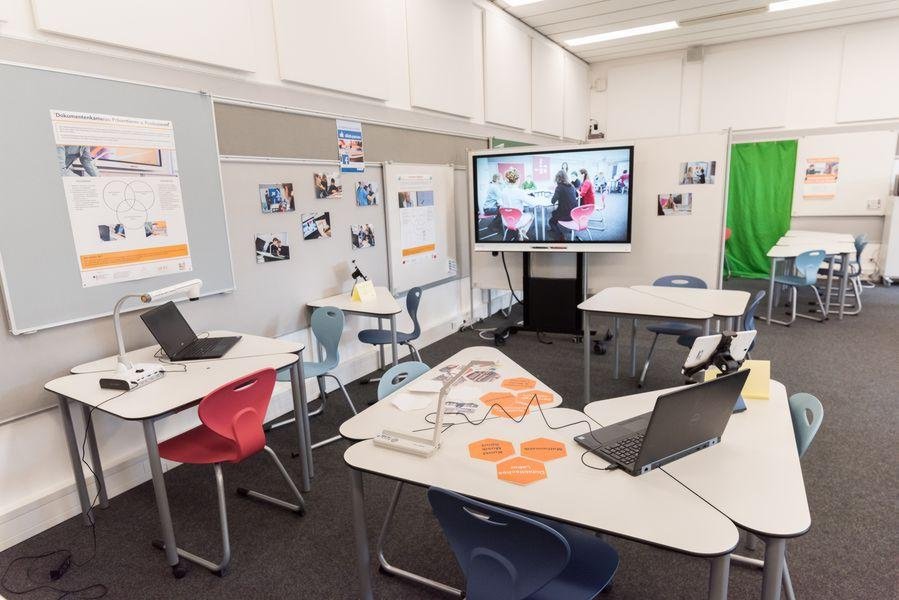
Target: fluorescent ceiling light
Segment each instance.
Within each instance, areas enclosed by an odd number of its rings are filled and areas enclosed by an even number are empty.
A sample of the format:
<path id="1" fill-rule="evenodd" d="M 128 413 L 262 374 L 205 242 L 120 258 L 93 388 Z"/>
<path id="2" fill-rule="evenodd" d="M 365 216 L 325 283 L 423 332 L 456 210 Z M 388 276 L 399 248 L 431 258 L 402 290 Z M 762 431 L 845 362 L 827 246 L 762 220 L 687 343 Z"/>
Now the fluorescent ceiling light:
<path id="1" fill-rule="evenodd" d="M 508 6 L 513 7 L 521 6 L 525 5 L 532 4 L 542 1 L 543 0 L 505 0 L 505 2 Z"/>
<path id="2" fill-rule="evenodd" d="M 565 43 L 570 46 L 577 46 L 589 44 L 635 36 L 644 35 L 678 28 L 678 21 L 668 21 L 666 22 L 597 34 L 565 40 Z"/>
<path id="3" fill-rule="evenodd" d="M 833 2 L 837 0 L 783 0 L 775 2 L 771 2 L 768 7 L 769 12 L 776 12 L 788 10 Z"/>

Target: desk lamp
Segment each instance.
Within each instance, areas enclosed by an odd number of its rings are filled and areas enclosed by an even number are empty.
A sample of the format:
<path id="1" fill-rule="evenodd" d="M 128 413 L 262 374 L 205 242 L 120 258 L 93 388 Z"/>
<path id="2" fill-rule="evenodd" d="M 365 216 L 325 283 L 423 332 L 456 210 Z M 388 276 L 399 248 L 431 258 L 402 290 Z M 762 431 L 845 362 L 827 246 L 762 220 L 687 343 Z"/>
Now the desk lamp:
<path id="1" fill-rule="evenodd" d="M 114 389 L 134 389 L 161 377 L 164 372 L 161 366 L 156 363 L 133 364 L 131 360 L 127 357 L 120 322 L 120 313 L 123 306 L 129 299 L 137 298 L 143 303 L 148 303 L 183 294 L 193 301 L 199 298 L 202 281 L 198 279 L 193 279 L 181 283 L 140 294 L 129 294 L 119 299 L 115 305 L 113 315 L 113 320 L 118 350 L 116 371 L 115 376 L 101 380 L 101 387 L 108 387 Z"/>
<path id="2" fill-rule="evenodd" d="M 374 438 L 374 445 L 424 457 L 431 457 L 440 448 L 440 438 L 442 433 L 446 399 L 449 393 L 473 367 L 493 367 L 497 364 L 493 361 L 474 360 L 468 363 L 461 368 L 458 373 L 446 381 L 441 388 L 438 395 L 437 410 L 433 435 L 429 438 L 418 436 L 408 433 L 389 430 L 384 430 Z"/>

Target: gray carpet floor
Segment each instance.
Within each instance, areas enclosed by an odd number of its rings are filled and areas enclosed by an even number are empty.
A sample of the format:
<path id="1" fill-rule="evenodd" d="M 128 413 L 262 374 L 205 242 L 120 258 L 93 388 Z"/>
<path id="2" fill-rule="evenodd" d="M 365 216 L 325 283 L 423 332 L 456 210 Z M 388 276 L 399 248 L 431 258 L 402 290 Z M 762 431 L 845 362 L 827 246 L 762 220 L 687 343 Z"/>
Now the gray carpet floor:
<path id="1" fill-rule="evenodd" d="M 865 289 L 863 314 L 822 324 L 802 319 L 789 328 L 759 323 L 759 340 L 752 357 L 772 360 L 772 376 L 786 384 L 789 393 L 804 391 L 818 395 L 825 408 L 824 425 L 802 461 L 813 526 L 805 536 L 787 543 L 788 561 L 799 599 L 897 599 L 897 463 L 896 454 L 899 336 L 899 288 Z M 159 535 L 152 487 L 149 482 L 112 499 L 109 509 L 98 511 L 96 556 L 54 584 L 65 590 L 101 582 L 108 587 L 108 599 L 350 598 L 356 596 L 349 476 L 342 459 L 345 441 L 315 451 L 316 475 L 303 518 L 236 496 L 228 497 L 233 556 L 231 574 L 221 579 L 194 565 L 184 579 L 173 580 L 160 552 L 149 543 Z M 708 562 L 610 537 L 622 560 L 611 589 L 602 596 L 609 599 L 704 599 L 708 580 Z M 397 514 L 395 533 L 386 550 L 393 563 L 460 587 L 463 579 L 434 519 L 421 489 L 407 487 Z M 212 467 L 184 466 L 165 474 L 178 540 L 183 547 L 217 560 L 219 545 Z M 545 336 L 553 345 L 541 344 L 534 333 L 521 332 L 510 338 L 502 350 L 562 395 L 565 407 L 582 407 L 581 348 L 566 335 Z M 16 558 L 67 547 L 79 563 L 92 556 L 91 532 L 75 517 L 0 554 L 0 571 Z M 240 485 L 286 497 L 283 484 L 264 456 L 258 455 L 238 465 L 225 466 L 225 480 L 231 490 Z M 657 388 L 680 384 L 679 370 L 685 351 L 669 339 L 661 340 L 646 385 Z M 636 392 L 632 378 L 611 379 L 612 352 L 592 360 L 595 400 Z M 369 538 L 374 543 L 394 484 L 365 476 Z M 440 598 L 445 596 L 395 578 L 383 576 L 372 569 L 377 598 Z M 488 344 L 473 331 L 456 334 L 422 350 L 423 360 L 433 365 L 469 345 Z M 52 559 L 15 564 L 5 580 L 10 589 L 24 589 L 46 580 Z M 732 564 L 729 597 L 738 600 L 760 597 L 761 572 Z M 349 412 L 341 398 L 331 394 L 325 414 L 312 420 L 313 436 L 318 440 L 333 434 Z M 269 433 L 269 442 L 296 476 L 299 461 L 289 458 L 292 445 L 291 431 L 284 427 Z M 347 387 L 359 409 L 375 398 L 376 386 L 353 383 Z M 0 592 L 10 598 L 56 599 L 60 594 L 44 590 L 20 595 Z M 637 357 L 645 357 L 652 335 L 640 327 Z M 733 280 L 727 287 L 755 290 L 764 282 Z M 623 332 L 622 349 L 626 354 L 629 335 Z"/>

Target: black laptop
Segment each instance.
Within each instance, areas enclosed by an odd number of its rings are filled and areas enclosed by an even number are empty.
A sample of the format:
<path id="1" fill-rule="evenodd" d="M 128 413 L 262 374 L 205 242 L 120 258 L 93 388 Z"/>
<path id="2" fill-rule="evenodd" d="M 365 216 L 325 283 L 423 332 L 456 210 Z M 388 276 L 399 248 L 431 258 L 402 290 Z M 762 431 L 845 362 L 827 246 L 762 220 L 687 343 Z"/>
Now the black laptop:
<path id="1" fill-rule="evenodd" d="M 719 442 L 732 413 L 734 405 L 742 390 L 751 370 L 747 369 L 659 396 L 653 411 L 574 437 L 577 443 L 632 475 L 639 475 Z"/>
<path id="2" fill-rule="evenodd" d="M 141 314 L 141 318 L 169 359 L 175 361 L 197 360 L 219 358 L 223 356 L 240 340 L 240 336 L 198 338 L 174 303 L 170 301 Z"/>

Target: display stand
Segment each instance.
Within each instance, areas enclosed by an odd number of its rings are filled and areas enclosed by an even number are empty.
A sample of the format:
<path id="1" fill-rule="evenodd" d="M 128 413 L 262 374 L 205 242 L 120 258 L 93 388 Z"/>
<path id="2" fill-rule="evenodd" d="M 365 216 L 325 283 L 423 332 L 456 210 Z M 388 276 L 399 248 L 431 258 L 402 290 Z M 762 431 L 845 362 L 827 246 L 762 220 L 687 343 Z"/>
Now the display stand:
<path id="1" fill-rule="evenodd" d="M 584 300 L 586 262 L 584 253 L 576 253 L 576 274 L 574 278 L 557 278 L 537 277 L 532 275 L 531 260 L 531 253 L 523 253 L 523 292 L 524 325 L 522 329 L 537 332 L 577 335 L 582 331 L 581 311 L 577 310 L 577 305 Z"/>

